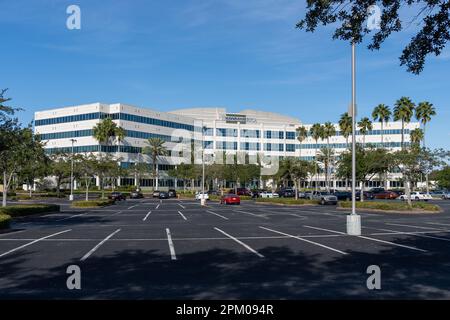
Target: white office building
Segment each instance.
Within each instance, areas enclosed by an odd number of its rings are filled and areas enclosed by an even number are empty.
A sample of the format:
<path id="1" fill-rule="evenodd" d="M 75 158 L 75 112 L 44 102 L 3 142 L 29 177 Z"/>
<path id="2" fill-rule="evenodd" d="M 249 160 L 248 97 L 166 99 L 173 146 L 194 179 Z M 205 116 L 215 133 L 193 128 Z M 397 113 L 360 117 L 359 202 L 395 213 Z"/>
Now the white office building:
<path id="1" fill-rule="evenodd" d="M 74 139 L 74 153 L 90 153 L 108 152 L 120 158 L 122 167 L 128 167 L 137 162 L 151 163 L 149 157 L 141 153 L 147 139 L 153 137 L 158 137 L 166 141 L 166 146 L 170 153 L 159 160 L 159 187 L 182 187 L 182 182 L 168 176 L 167 171 L 174 166 L 186 161 L 180 142 L 183 138 L 184 144 L 190 145 L 191 140 L 199 143 L 201 149 L 202 139 L 206 155 L 216 155 L 223 152 L 228 155 L 245 153 L 251 156 L 262 155 L 266 157 L 298 157 L 312 161 L 322 147 L 326 146 L 327 141 L 314 141 L 311 136 L 300 144 L 296 137 L 296 127 L 305 126 L 308 130 L 312 125 L 302 123 L 299 119 L 275 113 L 252 110 L 243 110 L 237 113 L 229 113 L 223 108 L 200 108 L 186 109 L 164 112 L 122 104 L 111 104 L 95 103 L 40 111 L 35 113 L 35 130 L 46 143 L 45 147 L 48 153 L 72 152 L 72 139 Z M 113 142 L 102 145 L 92 136 L 92 128 L 106 117 L 111 117 L 116 124 L 126 130 L 125 140 L 119 143 Z M 401 122 L 390 122 L 384 125 L 384 146 L 392 150 L 399 150 L 401 146 Z M 347 149 L 347 140 L 339 133 L 339 127 L 336 123 L 336 135 L 330 138 L 330 146 L 338 154 Z M 365 135 L 365 144 L 381 145 L 381 125 L 374 122 L 372 131 Z M 400 176 L 393 173 L 388 175 L 389 187 L 401 187 Z M 418 123 L 405 124 L 405 144 L 410 142 L 410 131 L 418 127 Z M 136 183 L 134 177 L 125 177 L 120 180 L 122 185 L 132 185 Z M 345 182 L 334 179 L 333 186 L 337 188 L 345 188 Z M 153 179 L 141 179 L 141 186 L 152 186 Z M 319 176 L 318 186 L 325 186 L 324 177 Z M 357 141 L 362 143 L 364 137 L 358 132 Z M 378 181 L 373 181 L 368 187 L 380 186 Z M 316 183 L 312 178 L 306 184 L 312 187 Z"/>

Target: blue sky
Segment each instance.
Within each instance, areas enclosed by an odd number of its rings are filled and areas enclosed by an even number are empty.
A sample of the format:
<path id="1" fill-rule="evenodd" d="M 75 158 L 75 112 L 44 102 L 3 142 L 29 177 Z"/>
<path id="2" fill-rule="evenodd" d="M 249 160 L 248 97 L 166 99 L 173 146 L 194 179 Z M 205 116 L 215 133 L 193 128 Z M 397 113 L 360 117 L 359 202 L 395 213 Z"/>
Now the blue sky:
<path id="1" fill-rule="evenodd" d="M 347 43 L 331 40 L 332 26 L 326 27 L 313 34 L 295 29 L 296 22 L 305 14 L 305 1 L 273 0 L 162 0 L 102 1 L 24 0 L 6 1 L 0 0 L 2 40 L 0 88 L 8 88 L 14 105 L 26 109 L 18 115 L 24 124 L 31 121 L 35 110 L 96 102 L 114 103 L 121 102 L 166 111 L 185 107 L 212 106 L 224 107 L 233 112 L 248 108 L 278 112 L 298 117 L 305 123 L 337 121 L 341 113 L 346 112 L 350 99 L 350 47 Z M 376 104 L 383 103 L 392 106 L 399 97 L 408 96 L 416 102 L 427 100 L 434 104 L 438 113 L 429 126 L 427 139 L 430 146 L 450 149 L 450 126 L 449 91 L 450 51 L 446 50 L 440 57 L 430 57 L 423 73 L 418 76 L 410 74 L 397 62 L 402 50 L 414 33 L 416 26 L 412 25 L 388 40 L 379 52 L 370 52 L 361 44 L 357 49 L 357 100 L 360 116 L 369 115 Z M 72 4 L 80 5 L 82 14 L 82 30 L 67 30 L 66 25 L 66 7 Z M 406 20 L 409 12 L 404 12 Z"/>

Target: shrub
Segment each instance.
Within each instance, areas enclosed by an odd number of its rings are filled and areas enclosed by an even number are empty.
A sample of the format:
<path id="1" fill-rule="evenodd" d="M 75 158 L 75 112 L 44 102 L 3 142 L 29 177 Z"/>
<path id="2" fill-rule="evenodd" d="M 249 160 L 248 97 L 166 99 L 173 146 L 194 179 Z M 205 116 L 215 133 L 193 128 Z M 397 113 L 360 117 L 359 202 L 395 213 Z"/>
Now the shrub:
<path id="1" fill-rule="evenodd" d="M 16 205 L 5 207 L 0 208 L 0 214 L 6 214 L 12 217 L 24 216 L 42 213 L 59 212 L 61 206 L 52 204 L 23 204 L 21 205 Z"/>
<path id="2" fill-rule="evenodd" d="M 295 200 L 295 198 L 258 198 L 257 197 L 256 202 L 265 203 L 270 203 L 288 205 L 315 205 L 319 204 L 319 200 L 301 199 Z"/>
<path id="3" fill-rule="evenodd" d="M 0 214 L 0 229 L 8 228 L 11 220 L 11 216 L 4 214 Z"/>
<path id="4" fill-rule="evenodd" d="M 356 202 L 356 207 L 364 209 L 371 209 L 387 211 L 410 211 L 415 209 L 417 210 L 421 210 L 434 212 L 438 212 L 442 209 L 438 205 L 430 204 L 422 202 L 412 202 L 412 210 L 407 203 L 391 202 L 366 201 L 364 202 Z M 339 202 L 339 206 L 343 208 L 351 208 L 352 204 L 351 202 Z"/>
<path id="5" fill-rule="evenodd" d="M 99 207 L 111 205 L 115 203 L 115 201 L 107 199 L 103 200 L 99 200 L 79 201 L 73 201 L 72 203 L 72 207 L 79 207 L 83 208 L 84 207 Z"/>

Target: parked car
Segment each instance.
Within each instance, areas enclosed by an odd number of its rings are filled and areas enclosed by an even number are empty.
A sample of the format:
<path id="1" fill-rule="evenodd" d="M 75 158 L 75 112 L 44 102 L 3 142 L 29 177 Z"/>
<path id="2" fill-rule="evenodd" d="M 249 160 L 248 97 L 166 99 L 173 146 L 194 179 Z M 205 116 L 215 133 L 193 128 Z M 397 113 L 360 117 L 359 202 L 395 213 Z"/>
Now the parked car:
<path id="1" fill-rule="evenodd" d="M 265 190 L 259 189 L 255 189 L 251 190 L 251 196 L 252 198 L 256 198 L 260 197 L 260 193 L 264 191 Z"/>
<path id="2" fill-rule="evenodd" d="M 274 192 L 267 191 L 263 191 L 259 193 L 259 196 L 262 198 L 277 198 L 279 197 L 278 193 Z"/>
<path id="3" fill-rule="evenodd" d="M 433 199 L 431 195 L 424 192 L 412 192 L 411 195 L 411 200 L 416 201 L 428 201 Z M 398 198 L 403 201 L 407 200 L 407 195 L 402 195 Z"/>
<path id="4" fill-rule="evenodd" d="M 442 196 L 442 198 L 443 200 L 448 199 L 446 200 L 450 199 L 450 192 L 448 191 L 446 191 Z"/>
<path id="5" fill-rule="evenodd" d="M 169 192 L 159 192 L 159 199 L 168 199 L 170 197 Z"/>
<path id="6" fill-rule="evenodd" d="M 137 191 L 132 191 L 130 194 L 130 198 L 133 199 L 137 199 L 144 198 L 143 194 L 141 192 Z"/>
<path id="7" fill-rule="evenodd" d="M 211 190 L 207 191 L 208 195 L 213 195 L 217 196 L 220 195 L 220 191 L 216 190 Z"/>
<path id="8" fill-rule="evenodd" d="M 306 193 L 305 192 L 297 191 L 298 197 L 298 198 L 303 199 L 307 198 L 306 197 Z"/>
<path id="9" fill-rule="evenodd" d="M 240 196 L 251 196 L 251 193 L 249 189 L 245 188 L 237 188 L 236 190 L 236 194 Z"/>
<path id="10" fill-rule="evenodd" d="M 284 188 L 286 189 L 281 189 L 277 192 L 280 198 L 281 197 L 295 197 L 295 190 L 294 190 L 290 188 Z"/>
<path id="11" fill-rule="evenodd" d="M 330 193 L 321 191 L 313 191 L 310 198 L 312 200 L 318 200 L 322 205 L 329 204 L 337 204 L 338 200 L 336 196 Z"/>
<path id="12" fill-rule="evenodd" d="M 151 195 L 155 198 L 158 198 L 161 191 L 156 190 L 152 192 L 154 193 Z"/>
<path id="13" fill-rule="evenodd" d="M 201 193 L 203 192 L 196 192 L 195 197 L 196 200 L 200 200 L 202 199 L 209 200 L 209 196 L 207 192 Z"/>
<path id="14" fill-rule="evenodd" d="M 223 196 L 222 195 L 220 203 L 223 204 L 228 205 L 233 204 L 240 205 L 240 198 L 238 195 L 232 194 L 227 194 Z"/>
<path id="15" fill-rule="evenodd" d="M 171 198 L 176 198 L 177 196 L 176 190 L 174 189 L 169 189 L 168 191 L 170 199 Z"/>
<path id="16" fill-rule="evenodd" d="M 390 191 L 395 193 L 399 196 L 398 197 L 405 194 L 406 193 L 402 190 L 396 189 L 394 190 L 390 190 Z"/>
<path id="17" fill-rule="evenodd" d="M 385 188 L 380 187 L 374 188 L 373 188 L 368 191 L 374 194 L 376 194 L 381 193 L 386 191 Z"/>
<path id="18" fill-rule="evenodd" d="M 336 191 L 333 193 L 337 198 L 338 200 L 349 201 L 352 199 L 352 193 L 347 191 Z"/>
<path id="19" fill-rule="evenodd" d="M 119 201 L 126 200 L 125 194 L 124 196 L 121 192 L 113 192 L 107 197 L 110 199 L 115 201 Z"/>
<path id="20" fill-rule="evenodd" d="M 386 191 L 378 193 L 377 193 L 374 195 L 375 199 L 396 199 L 400 196 L 398 194 L 392 191 Z"/>

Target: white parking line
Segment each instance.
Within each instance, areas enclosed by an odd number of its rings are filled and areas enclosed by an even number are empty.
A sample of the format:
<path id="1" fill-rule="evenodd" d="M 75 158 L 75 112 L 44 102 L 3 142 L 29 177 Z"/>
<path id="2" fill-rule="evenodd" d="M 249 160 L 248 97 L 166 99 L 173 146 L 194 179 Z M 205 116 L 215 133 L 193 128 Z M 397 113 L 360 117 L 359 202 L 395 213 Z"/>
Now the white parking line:
<path id="1" fill-rule="evenodd" d="M 23 245 L 16 248 L 10 250 L 0 255 L 0 258 L 6 255 L 16 251 L 24 248 L 33 244 L 51 237 L 71 231 L 73 229 L 69 229 L 60 232 L 49 235 L 35 240 Z"/>
<path id="2" fill-rule="evenodd" d="M 253 213 L 240 210 L 231 210 L 235 212 L 242 213 L 254 216 L 260 218 L 265 219 L 269 219 L 268 217 L 259 215 Z"/>
<path id="3" fill-rule="evenodd" d="M 354 236 L 356 237 L 364 239 L 382 243 L 389 244 L 391 245 L 405 248 L 422 252 L 427 252 L 427 250 L 425 250 L 414 247 L 403 245 L 388 241 L 378 239 L 364 236 Z M 338 234 L 346 235 L 346 233 L 333 230 L 309 226 L 304 225 L 304 227 L 324 231 L 326 231 Z"/>
<path id="4" fill-rule="evenodd" d="M 446 238 L 431 236 L 420 234 L 408 232 L 398 231 L 397 230 L 385 229 L 369 227 L 363 227 L 363 228 L 376 230 L 383 231 L 392 232 L 392 233 L 401 235 L 401 234 L 417 236 L 418 237 L 427 238 L 445 241 L 450 241 L 450 239 Z"/>
<path id="5" fill-rule="evenodd" d="M 113 214 L 111 215 L 117 215 L 122 213 L 122 211 L 119 211 Z"/>
<path id="6" fill-rule="evenodd" d="M 143 219 L 143 222 L 144 220 L 145 222 L 151 213 L 151 211 L 149 211 Z"/>
<path id="7" fill-rule="evenodd" d="M 226 220 L 230 220 L 228 218 L 212 211 L 208 210 L 205 211 L 207 212 L 220 217 Z"/>
<path id="8" fill-rule="evenodd" d="M 60 219 L 56 220 L 56 222 L 62 221 L 70 219 L 81 216 L 87 215 L 90 212 L 84 212 L 86 213 L 78 214 L 74 215 Z"/>
<path id="9" fill-rule="evenodd" d="M 167 238 L 171 255 L 171 259 L 173 260 L 177 260 L 175 252 L 174 246 L 171 235 L 170 230 L 169 228 L 166 228 Z"/>
<path id="10" fill-rule="evenodd" d="M 99 243 L 87 253 L 79 260 L 83 261 L 85 260 L 93 253 L 102 245 L 108 240 L 112 237 L 117 233 L 121 231 L 121 229 L 117 229 L 117 230 L 109 235 Z"/>
<path id="11" fill-rule="evenodd" d="M 155 210 L 159 208 L 160 204 L 158 204 L 155 209 Z"/>
<path id="12" fill-rule="evenodd" d="M 261 258 L 264 258 L 264 256 L 246 244 L 234 237 L 230 235 L 224 231 L 216 227 L 213 228 L 218 231 L 236 242 L 244 247 Z"/>
<path id="13" fill-rule="evenodd" d="M 179 210 L 178 212 L 182 217 L 184 220 L 188 220 L 187 219 L 183 214 L 183 212 L 182 214 Z"/>
<path id="14" fill-rule="evenodd" d="M 424 227 L 412 225 L 399 224 L 393 223 L 385 223 L 388 225 L 398 226 L 411 227 L 420 229 L 433 230 L 439 230 L 449 232 L 449 230 L 440 228 L 426 227 Z"/>
<path id="15" fill-rule="evenodd" d="M 184 206 L 179 203 L 178 205 L 182 208 L 185 209 L 185 206 Z"/>
<path id="16" fill-rule="evenodd" d="M 347 253 L 337 249 L 332 248 L 328 246 L 312 241 L 296 236 L 282 232 L 271 229 L 264 227 L 259 226 L 262 230 L 263 229 L 276 233 L 293 238 L 306 242 L 311 244 L 316 245 L 335 252 L 345 255 L 349 253 Z"/>
<path id="17" fill-rule="evenodd" d="M 437 225 L 450 226 L 450 224 L 443 223 L 429 222 L 427 224 Z"/>
<path id="18" fill-rule="evenodd" d="M 127 209 L 129 210 L 133 208 L 139 206 L 137 205 L 133 205 L 135 206 L 131 206 Z"/>

